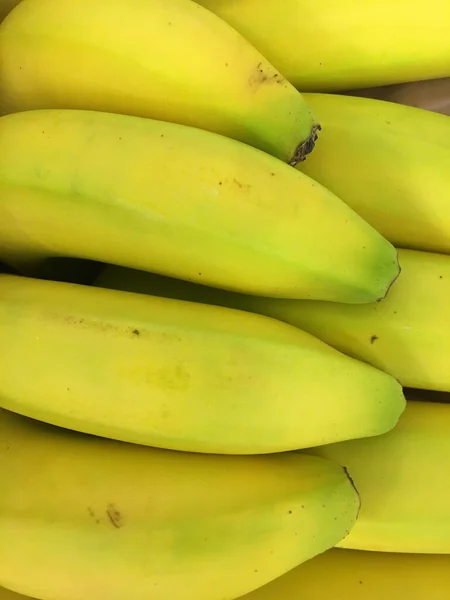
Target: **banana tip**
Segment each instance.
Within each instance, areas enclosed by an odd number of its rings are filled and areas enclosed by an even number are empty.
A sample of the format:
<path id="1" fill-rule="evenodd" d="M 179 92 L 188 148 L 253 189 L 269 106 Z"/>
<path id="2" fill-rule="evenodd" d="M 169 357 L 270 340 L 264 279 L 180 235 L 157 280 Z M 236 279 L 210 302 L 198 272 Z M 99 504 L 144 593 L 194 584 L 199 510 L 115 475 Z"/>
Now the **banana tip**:
<path id="1" fill-rule="evenodd" d="M 312 126 L 310 134 L 308 138 L 300 143 L 297 147 L 295 151 L 293 156 L 289 162 L 289 165 L 294 167 L 299 163 L 305 160 L 308 154 L 309 154 L 314 150 L 315 144 L 318 138 L 318 134 L 321 129 L 320 124 L 316 124 Z"/>
<path id="2" fill-rule="evenodd" d="M 377 302 L 380 302 L 384 300 L 388 295 L 391 289 L 396 282 L 399 278 L 401 274 L 402 270 L 401 264 L 400 263 L 398 251 L 397 250 L 396 257 L 397 272 L 395 276 L 390 282 L 387 287 L 385 292 L 384 295 L 377 299 Z"/>

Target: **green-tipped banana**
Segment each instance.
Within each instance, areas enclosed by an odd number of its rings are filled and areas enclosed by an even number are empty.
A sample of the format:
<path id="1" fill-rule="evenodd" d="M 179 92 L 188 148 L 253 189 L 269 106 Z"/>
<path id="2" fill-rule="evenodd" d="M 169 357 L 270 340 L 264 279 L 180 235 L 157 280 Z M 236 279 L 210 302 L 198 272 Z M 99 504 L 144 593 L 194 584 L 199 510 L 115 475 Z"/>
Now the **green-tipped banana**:
<path id="1" fill-rule="evenodd" d="M 131 442 L 178 450 L 231 454 L 250 454 L 275 452 L 383 433 L 394 427 L 405 406 L 401 386 L 390 375 L 340 353 L 310 335 L 277 320 L 241 311 L 112 290 L 0 274 L 0 406 L 37 419 L 72 429 Z"/>
<path id="2" fill-rule="evenodd" d="M 165 451 L 88 436 L 48 426 L 0 410 L 0 466 L 2 490 L 0 497 L 0 584 L 30 596 L 63 600 L 167 600 L 219 600 L 236 597 L 259 587 L 340 541 L 354 524 L 359 507 L 359 498 L 343 469 L 337 464 L 315 457 L 290 453 L 260 457 L 223 457 Z"/>
<path id="3" fill-rule="evenodd" d="M 324 446 L 307 452 L 336 461 L 347 469 L 361 497 L 361 510 L 356 524 L 348 536 L 337 545 L 343 548 L 389 552 L 450 554 L 450 481 L 449 476 L 450 454 L 450 405 L 437 403 L 409 401 L 397 427 L 387 434 L 370 439 L 358 440 Z"/>
<path id="4" fill-rule="evenodd" d="M 303 297 L 349 302 L 370 302 L 384 297 L 399 271 L 396 249 L 343 202 L 319 184 L 273 157 L 244 144 L 216 134 L 172 123 L 99 112 L 50 110 L 19 113 L 0 118 L 0 258 L 17 266 L 26 274 L 38 274 L 41 260 L 50 256 L 66 256 L 90 259 L 132 267 L 243 292 L 284 297 Z"/>
<path id="5" fill-rule="evenodd" d="M 8 113 L 41 108 L 85 109 L 147 117 L 189 125 L 216 132 L 252 145 L 292 165 L 302 161 L 314 147 L 319 126 L 303 97 L 282 74 L 243 37 L 224 21 L 191 0 L 23 0 L 0 27 L 0 109 Z"/>

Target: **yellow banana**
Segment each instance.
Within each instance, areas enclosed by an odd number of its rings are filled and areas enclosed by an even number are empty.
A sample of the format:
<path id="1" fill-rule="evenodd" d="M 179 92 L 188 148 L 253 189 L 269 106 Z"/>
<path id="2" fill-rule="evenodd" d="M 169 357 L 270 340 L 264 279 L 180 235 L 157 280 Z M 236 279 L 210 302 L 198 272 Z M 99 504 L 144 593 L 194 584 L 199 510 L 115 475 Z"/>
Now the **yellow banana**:
<path id="1" fill-rule="evenodd" d="M 367 552 L 337 549 L 330 549 L 260 588 L 243 596 L 238 600 L 298 600 L 300 595 L 308 600 L 380 600 L 397 600 L 403 597 L 409 600 L 448 600 L 448 591 L 450 587 L 450 555 L 426 555 Z M 29 598 L 0 588 L 0 600 L 30 600 Z"/>
<path id="2" fill-rule="evenodd" d="M 332 549 L 306 562 L 265 586 L 240 598 L 242 600 L 395 600 L 401 599 L 416 600 L 447 600 L 450 587 L 450 556 L 442 555 L 430 555 L 400 554 Z"/>
<path id="3" fill-rule="evenodd" d="M 346 305 L 339 303 L 277 299 L 235 294 L 137 271 L 108 267 L 96 280 L 97 286 L 119 289 L 230 307 L 262 314 L 288 323 L 306 331 L 346 354 L 368 363 L 391 374 L 405 386 L 450 392 L 450 371 L 448 361 L 450 354 L 450 256 L 409 250 L 399 250 L 402 273 L 383 302 L 363 305 Z"/>
<path id="4" fill-rule="evenodd" d="M 305 451 L 337 462 L 346 467 L 361 497 L 361 509 L 357 522 L 347 537 L 337 545 L 343 548 L 390 552 L 450 554 L 450 483 L 449 476 L 450 454 L 450 405 L 427 402 L 409 401 L 397 427 L 388 433 L 374 438 L 333 444 Z"/>
<path id="5" fill-rule="evenodd" d="M 52 427 L 0 410 L 0 466 L 2 485 L 0 500 L 0 584 L 21 593 L 45 599 L 72 600 L 167 600 L 219 600 L 236 597 L 257 588 L 306 560 L 336 544 L 354 524 L 359 507 L 359 498 L 343 469 L 336 464 L 319 458 L 292 453 L 254 457 L 224 457 L 165 451 L 88 436 Z"/>
<path id="6" fill-rule="evenodd" d="M 261 149 L 292 165 L 302 160 L 313 149 L 319 127 L 303 97 L 247 40 L 216 16 L 191 0 L 40 0 L 23 0 L 0 27 L 0 108 L 5 112 L 45 108 L 63 108 L 86 109 L 148 117 L 195 126 L 231 137 Z"/>
<path id="7" fill-rule="evenodd" d="M 231 454 L 253 454 L 288 450 L 383 433 L 396 425 L 405 403 L 401 387 L 392 377 L 366 364 L 347 357 L 306 333 L 278 321 L 246 312 L 105 289 L 0 274 L 0 406 L 37 419 L 72 429 L 131 442 L 178 450 Z"/>
<path id="8" fill-rule="evenodd" d="M 31 274 L 41 259 L 51 256 L 68 256 L 92 259 L 151 271 L 239 291 L 271 296 L 316 298 L 346 302 L 370 302 L 383 297 L 399 273 L 396 249 L 343 202 L 319 184 L 273 157 L 229 138 L 183 125 L 128 116 L 88 111 L 44 110 L 7 115 L 0 119 L 0 258 Z"/>
<path id="9" fill-rule="evenodd" d="M 339 94 L 313 93 L 305 93 L 304 95 L 310 105 L 321 115 L 327 129 L 341 128 L 348 129 L 353 126 L 356 131 L 362 131 L 364 136 L 377 142 L 381 151 L 385 152 L 389 151 L 389 145 L 383 146 L 383 137 L 392 135 L 401 138 L 405 135 L 409 141 L 413 135 L 417 143 L 417 136 L 420 135 L 420 143 L 431 144 L 450 149 L 450 120 L 447 115 L 419 108 L 381 99 Z M 351 174 L 357 174 L 356 167 Z M 312 162 L 312 154 L 307 161 Z"/>
<path id="10" fill-rule="evenodd" d="M 291 81 L 302 91 L 333 91 L 450 76 L 450 3 L 446 0 L 415 0 L 413 5 L 408 0 L 268 0 L 198 0 L 200 4 L 214 12 L 246 37 Z"/>
<path id="11" fill-rule="evenodd" d="M 448 200 L 450 193 L 450 117 L 378 100 L 323 94 L 312 94 L 306 96 L 324 125 L 321 144 L 301 168 L 303 172 L 319 182 L 337 195 L 397 247 L 450 253 L 450 206 Z"/>

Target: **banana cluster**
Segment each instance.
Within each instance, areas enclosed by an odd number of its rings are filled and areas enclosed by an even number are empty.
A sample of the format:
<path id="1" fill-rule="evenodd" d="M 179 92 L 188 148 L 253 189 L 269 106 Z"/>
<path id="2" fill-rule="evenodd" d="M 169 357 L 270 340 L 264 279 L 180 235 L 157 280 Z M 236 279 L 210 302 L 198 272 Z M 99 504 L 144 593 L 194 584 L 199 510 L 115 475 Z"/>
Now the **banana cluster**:
<path id="1" fill-rule="evenodd" d="M 379 600 L 448 600 L 450 592 L 450 117 L 442 114 L 342 91 L 450 76 L 450 3 L 446 0 L 379 0 L 334 2 L 327 0 L 7 0 L 0 2 L 0 470 L 0 600 Z"/>

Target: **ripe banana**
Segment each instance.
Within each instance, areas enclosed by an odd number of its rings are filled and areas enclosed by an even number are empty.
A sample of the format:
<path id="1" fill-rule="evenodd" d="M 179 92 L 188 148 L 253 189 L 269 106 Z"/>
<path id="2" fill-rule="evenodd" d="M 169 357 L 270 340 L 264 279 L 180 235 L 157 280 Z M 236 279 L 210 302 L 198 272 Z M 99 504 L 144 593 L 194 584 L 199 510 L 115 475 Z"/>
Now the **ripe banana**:
<path id="1" fill-rule="evenodd" d="M 414 137 L 417 145 L 417 136 L 420 136 L 420 143 L 433 144 L 450 150 L 450 119 L 445 115 L 419 108 L 381 99 L 338 94 L 314 93 L 305 93 L 304 95 L 308 102 L 325 120 L 327 129 L 337 128 L 348 129 L 348 123 L 351 122 L 357 131 L 362 130 L 365 136 L 377 139 L 381 150 L 387 152 L 389 148 L 383 148 L 383 137 L 386 135 Z M 311 162 L 312 156 L 307 160 Z"/>
<path id="2" fill-rule="evenodd" d="M 408 0 L 313 0 L 214 0 L 198 0 L 200 4 L 214 12 L 241 33 L 252 43 L 295 85 L 303 91 L 333 91 L 450 76 L 450 3 L 446 0 L 415 0 L 414 5 Z"/>
<path id="3" fill-rule="evenodd" d="M 301 94 L 243 37 L 215 15 L 189 0 L 40 0 L 23 0 L 0 27 L 0 107 L 5 113 L 40 108 L 64 108 L 87 109 L 147 117 L 195 126 L 231 137 L 261 149 L 292 165 L 302 160 L 313 149 L 319 126 Z"/>
<path id="4" fill-rule="evenodd" d="M 397 247 L 450 253 L 450 209 L 448 199 L 450 195 L 450 119 L 446 116 L 378 100 L 323 94 L 306 95 L 324 126 L 320 145 L 300 170 L 319 182 L 337 195 Z M 418 144 L 417 135 L 421 138 Z"/>
<path id="5" fill-rule="evenodd" d="M 45 281 L 10 275 L 0 275 L 0 406 L 49 423 L 89 433 L 136 443 L 178 450 L 231 454 L 255 454 L 288 450 L 383 433 L 396 425 L 405 403 L 401 386 L 390 376 L 368 365 L 345 356 L 308 334 L 281 322 L 247 312 L 79 285 Z M 27 376 L 22 375 L 26 364 Z"/>
<path id="6" fill-rule="evenodd" d="M 370 302 L 384 297 L 399 271 L 396 249 L 344 203 L 319 184 L 273 157 L 234 140 L 198 129 L 161 121 L 90 111 L 46 110 L 24 112 L 0 118 L 0 258 L 18 267 L 19 271 L 31 274 L 42 259 L 52 256 L 72 256 L 143 269 L 229 289 L 270 296 L 305 297 L 346 302 Z"/>
<path id="7" fill-rule="evenodd" d="M 406 599 L 411 600 L 448 600 L 450 585 L 450 556 L 442 555 L 430 555 L 400 554 L 332 549 L 308 561 L 267 585 L 240 598 L 242 600 L 329 600 L 388 600 Z"/>
<path id="8" fill-rule="evenodd" d="M 368 363 L 391 374 L 405 386 L 450 392 L 450 372 L 448 360 L 450 353 L 450 256 L 400 249 L 399 254 L 402 271 L 385 300 L 379 303 L 360 305 L 345 305 L 340 303 L 288 300 L 233 294 L 218 290 L 132 270 L 109 267 L 96 279 L 95 285 L 108 288 L 138 292 L 241 309 L 261 314 L 284 321 L 306 331 L 346 354 Z"/>
<path id="9" fill-rule="evenodd" d="M 167 600 L 219 600 L 236 597 L 255 589 L 337 543 L 354 524 L 359 507 L 359 498 L 343 469 L 337 464 L 314 457 L 292 453 L 255 457 L 224 457 L 165 451 L 88 436 L 52 427 L 0 410 L 0 464 L 2 491 L 0 498 L 0 584 L 23 594 L 62 600 Z"/>
<path id="10" fill-rule="evenodd" d="M 390 552 L 425 553 L 450 553 L 450 483 L 449 476 L 450 454 L 450 405 L 427 402 L 408 401 L 407 406 L 396 428 L 386 434 L 376 437 L 324 446 L 305 451 L 337 462 L 346 467 L 361 497 L 361 509 L 357 522 L 346 539 L 337 545 L 343 548 Z"/>

